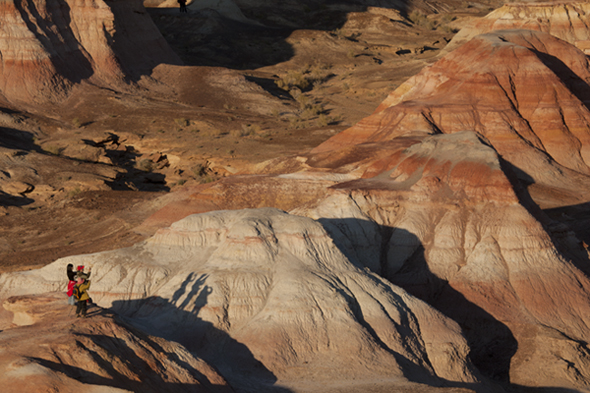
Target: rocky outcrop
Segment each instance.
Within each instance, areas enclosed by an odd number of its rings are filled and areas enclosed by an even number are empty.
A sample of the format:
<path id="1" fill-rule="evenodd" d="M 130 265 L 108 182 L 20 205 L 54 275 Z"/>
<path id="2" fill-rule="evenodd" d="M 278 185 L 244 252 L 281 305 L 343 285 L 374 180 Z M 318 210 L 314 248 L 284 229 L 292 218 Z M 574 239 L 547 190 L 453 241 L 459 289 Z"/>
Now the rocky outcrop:
<path id="1" fill-rule="evenodd" d="M 100 86 L 124 88 L 129 84 L 137 81 L 144 75 L 148 75 L 155 66 L 162 63 L 181 64 L 180 59 L 168 46 L 139 1 L 129 0 L 115 2 L 72 0 L 62 2 L 55 0 L 15 0 L 3 2 L 0 12 L 3 22 L 0 28 L 0 97 L 9 103 L 29 106 L 49 102 L 58 102 L 64 99 L 75 84 L 85 80 Z"/>
<path id="2" fill-rule="evenodd" d="M 100 306 L 109 306 L 149 331 L 181 343 L 194 353 L 216 366 L 233 385 L 253 384 L 253 378 L 289 381 L 304 379 L 318 382 L 336 380 L 368 380 L 383 377 L 437 384 L 445 380 L 477 384 L 480 378 L 468 359 L 469 349 L 458 325 L 431 307 L 375 275 L 353 265 L 339 250 L 320 224 L 308 218 L 293 216 L 275 209 L 216 212 L 190 216 L 159 232 L 146 242 L 130 249 L 62 259 L 37 271 L 1 275 L 2 297 L 21 292 L 36 292 L 64 288 L 63 272 L 67 263 L 92 265 L 92 297 Z"/>
<path id="3" fill-rule="evenodd" d="M 49 391 L 72 392 L 81 390 L 91 392 L 129 392 L 135 391 L 158 392 L 229 392 L 233 391 L 214 369 L 202 360 L 195 357 L 179 344 L 145 334 L 122 322 L 110 312 L 94 307 L 90 309 L 90 319 L 76 319 L 71 309 L 65 302 L 62 294 L 45 294 L 37 296 L 14 297 L 3 302 L 4 309 L 14 314 L 14 325 L 1 327 L 0 344 L 3 349 L 0 353 L 0 378 L 4 392 L 30 391 L 34 392 Z"/>
<path id="4" fill-rule="evenodd" d="M 590 4 L 584 1 L 557 1 L 553 2 L 523 3 L 509 3 L 495 10 L 483 18 L 477 19 L 469 23 L 458 32 L 447 46 L 446 51 L 454 50 L 478 35 L 497 30 L 516 29 L 534 30 L 548 33 L 572 44 L 586 53 L 590 54 L 590 31 L 588 27 L 590 23 Z"/>

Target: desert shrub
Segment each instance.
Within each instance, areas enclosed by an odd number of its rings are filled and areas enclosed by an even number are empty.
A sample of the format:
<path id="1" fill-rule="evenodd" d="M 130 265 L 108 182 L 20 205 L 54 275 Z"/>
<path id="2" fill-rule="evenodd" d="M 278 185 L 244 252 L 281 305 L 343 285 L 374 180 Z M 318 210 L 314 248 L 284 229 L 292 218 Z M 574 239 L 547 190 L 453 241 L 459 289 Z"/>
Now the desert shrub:
<path id="1" fill-rule="evenodd" d="M 439 26 L 436 28 L 443 31 L 447 33 L 453 34 L 457 32 L 458 31 L 456 28 L 449 26 L 449 22 L 450 23 L 456 20 L 456 17 L 452 15 L 447 14 L 443 16 L 442 16 L 440 20 Z"/>
<path id="2" fill-rule="evenodd" d="M 346 33 L 343 29 L 339 28 L 336 29 L 331 31 L 330 34 L 335 37 L 339 39 L 346 38 Z"/>
<path id="3" fill-rule="evenodd" d="M 80 187 L 76 187 L 68 193 L 68 197 L 71 198 L 72 198 L 80 194 L 81 192 L 81 191 Z"/>
<path id="4" fill-rule="evenodd" d="M 301 90 L 297 88 L 294 88 L 290 90 L 289 93 L 296 101 L 302 93 Z"/>
<path id="5" fill-rule="evenodd" d="M 316 121 L 316 125 L 320 127 L 324 127 L 329 125 L 330 123 L 330 118 L 324 114 L 320 114 L 317 120 Z"/>
<path id="6" fill-rule="evenodd" d="M 318 115 L 325 111 L 321 104 L 314 104 L 309 106 L 308 106 L 302 111 L 301 116 L 301 117 L 305 119 L 309 119 Z"/>
<path id="7" fill-rule="evenodd" d="M 284 90 L 289 91 L 294 88 L 298 88 L 299 90 L 303 90 L 309 86 L 309 82 L 302 71 L 290 70 L 285 74 L 281 75 L 275 83 L 278 87 Z"/>
<path id="8" fill-rule="evenodd" d="M 185 127 L 190 125 L 190 120 L 185 118 L 176 118 L 178 119 L 174 119 L 175 123 L 179 126 L 181 127 Z"/>
<path id="9" fill-rule="evenodd" d="M 302 109 L 303 109 L 309 105 L 310 105 L 312 101 L 310 97 L 306 95 L 302 94 L 298 96 L 297 95 L 296 100 Z"/>
<path id="10" fill-rule="evenodd" d="M 65 149 L 64 147 L 60 147 L 52 145 L 48 145 L 43 147 L 43 150 L 47 153 L 57 156 L 61 156 Z"/>
<path id="11" fill-rule="evenodd" d="M 258 125 L 243 124 L 242 127 L 242 135 L 245 136 L 249 135 L 253 135 L 257 134 L 261 132 L 261 127 Z"/>
<path id="12" fill-rule="evenodd" d="M 241 124 L 241 129 L 235 130 L 230 131 L 230 135 L 234 137 L 242 137 L 254 135 L 260 132 L 262 128 L 258 125 L 245 124 Z"/>
<path id="13" fill-rule="evenodd" d="M 149 159 L 143 159 L 135 163 L 135 168 L 141 171 L 148 172 L 152 172 L 154 168 L 154 162 Z"/>
<path id="14" fill-rule="evenodd" d="M 289 126 L 291 129 L 295 129 L 304 128 L 305 125 L 302 119 L 298 117 L 293 117 L 289 119 Z"/>
<path id="15" fill-rule="evenodd" d="M 332 66 L 317 62 L 312 65 L 307 64 L 298 70 L 291 70 L 284 74 L 280 75 L 278 80 L 275 81 L 275 84 L 282 89 L 290 92 L 295 89 L 300 91 L 304 91 L 311 85 L 314 87 L 319 85 L 324 82 L 329 74 L 329 70 Z"/>
<path id="16" fill-rule="evenodd" d="M 215 177 L 208 175 L 206 176 L 205 176 L 200 179 L 200 183 L 203 184 L 209 183 L 213 182 L 217 180 Z"/>
<path id="17" fill-rule="evenodd" d="M 431 30 L 435 29 L 436 25 L 433 21 L 429 19 L 427 15 L 418 10 L 415 10 L 410 13 L 409 18 L 415 25 Z"/>

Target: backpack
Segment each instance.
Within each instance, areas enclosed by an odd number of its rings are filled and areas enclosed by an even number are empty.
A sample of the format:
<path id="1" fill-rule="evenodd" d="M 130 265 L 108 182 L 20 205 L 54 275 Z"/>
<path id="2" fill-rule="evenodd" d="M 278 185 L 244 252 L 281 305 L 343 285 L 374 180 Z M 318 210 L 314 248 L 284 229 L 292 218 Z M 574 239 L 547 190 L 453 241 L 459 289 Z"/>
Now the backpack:
<path id="1" fill-rule="evenodd" d="M 80 300 L 81 294 L 82 296 L 83 291 L 81 291 L 78 285 L 75 285 L 73 289 L 73 295 L 76 300 Z"/>

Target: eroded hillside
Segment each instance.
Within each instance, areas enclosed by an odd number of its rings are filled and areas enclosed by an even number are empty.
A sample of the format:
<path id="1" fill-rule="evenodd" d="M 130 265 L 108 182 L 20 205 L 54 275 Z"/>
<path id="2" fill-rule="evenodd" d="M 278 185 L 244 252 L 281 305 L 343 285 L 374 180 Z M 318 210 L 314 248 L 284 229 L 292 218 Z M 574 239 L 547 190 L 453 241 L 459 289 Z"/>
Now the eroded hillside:
<path id="1" fill-rule="evenodd" d="M 0 176 L 3 210 L 0 338 L 25 338 L 33 344 L 3 356 L 6 380 L 15 385 L 24 372 L 64 390 L 76 387 L 134 390 L 136 382 L 152 378 L 162 389 L 298 392 L 372 391 L 583 392 L 590 386 L 588 299 L 590 288 L 588 238 L 590 111 L 590 63 L 583 51 L 587 35 L 585 3 L 574 1 L 507 5 L 479 19 L 501 4 L 437 2 L 310 3 L 289 1 L 276 8 L 263 0 L 194 2 L 184 15 L 171 2 L 151 2 L 147 13 L 153 21 L 151 40 L 169 43 L 157 53 L 178 53 L 178 63 L 136 66 L 152 68 L 134 80 L 136 68 L 117 67 L 123 77 L 113 84 L 99 77 L 106 69 L 98 63 L 96 73 L 77 82 L 67 76 L 59 95 L 32 110 L 6 93 L 1 143 L 3 168 Z M 142 345 L 126 344 L 134 364 L 111 369 L 93 355 L 92 372 L 73 369 L 43 329 L 60 328 L 55 320 L 67 310 L 59 304 L 67 264 L 93 266 L 92 289 L 96 313 L 82 324 L 102 338 L 76 341 L 92 353 L 121 357 L 104 346 L 109 329 Z M 38 40 L 48 60 L 57 53 Z M 63 78 L 53 60 L 44 68 Z M 84 40 L 75 34 L 77 52 L 84 53 Z M 116 21 L 126 7 L 104 14 Z M 117 46 L 107 40 L 106 48 L 117 56 Z M 29 7 L 14 3 L 22 16 Z M 37 345 L 52 350 L 35 355 Z M 46 37 L 61 43 L 61 33 Z"/>

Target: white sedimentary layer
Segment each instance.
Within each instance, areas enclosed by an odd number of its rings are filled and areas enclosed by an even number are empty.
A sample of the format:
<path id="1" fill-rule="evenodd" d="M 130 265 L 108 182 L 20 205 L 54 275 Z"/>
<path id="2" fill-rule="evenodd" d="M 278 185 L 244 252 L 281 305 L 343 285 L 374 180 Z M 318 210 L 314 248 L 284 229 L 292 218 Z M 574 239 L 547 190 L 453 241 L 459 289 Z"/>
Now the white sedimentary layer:
<path id="1" fill-rule="evenodd" d="M 317 380 L 335 378 L 407 377 L 426 382 L 436 381 L 437 376 L 447 380 L 473 382 L 478 378 L 467 358 L 469 349 L 458 325 L 431 307 L 377 276 L 352 264 L 336 246 L 320 224 L 312 219 L 290 215 L 274 208 L 215 212 L 190 216 L 159 232 L 147 241 L 127 249 L 61 259 L 39 270 L 0 275 L 0 297 L 65 289 L 65 268 L 67 264 L 92 266 L 91 295 L 100 306 L 115 308 L 149 330 L 177 340 L 223 370 L 223 357 L 240 342 L 271 372 L 283 379 L 311 378 Z"/>

